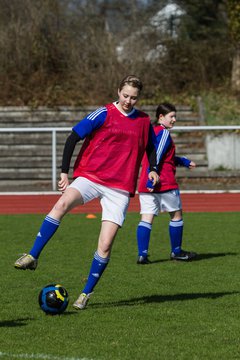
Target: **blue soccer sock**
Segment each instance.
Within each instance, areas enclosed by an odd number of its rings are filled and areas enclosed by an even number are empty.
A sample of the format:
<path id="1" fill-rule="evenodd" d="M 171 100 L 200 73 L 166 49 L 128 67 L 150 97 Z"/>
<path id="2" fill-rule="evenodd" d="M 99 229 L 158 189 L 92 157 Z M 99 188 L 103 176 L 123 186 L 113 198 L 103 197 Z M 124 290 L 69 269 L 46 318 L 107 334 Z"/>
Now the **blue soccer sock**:
<path id="1" fill-rule="evenodd" d="M 110 258 L 103 258 L 98 255 L 97 250 L 94 255 L 94 256 L 90 270 L 87 282 L 84 289 L 83 288 L 83 293 L 87 294 L 91 293 L 96 285 L 100 279 L 103 273 L 109 262 Z"/>
<path id="2" fill-rule="evenodd" d="M 151 234 L 152 224 L 149 223 L 144 221 L 140 221 L 137 228 L 137 238 L 138 252 L 138 256 L 142 256 L 147 257 L 149 248 L 150 236 Z"/>
<path id="3" fill-rule="evenodd" d="M 169 224 L 169 231 L 171 247 L 171 251 L 176 254 L 180 253 L 181 249 L 183 232 L 183 219 L 176 221 L 170 221 Z"/>
<path id="4" fill-rule="evenodd" d="M 48 216 L 47 215 L 43 222 L 35 240 L 34 244 L 31 250 L 30 251 L 30 255 L 31 255 L 36 259 L 38 258 L 40 254 L 44 247 L 57 230 L 60 224 L 60 221 L 54 219 Z"/>

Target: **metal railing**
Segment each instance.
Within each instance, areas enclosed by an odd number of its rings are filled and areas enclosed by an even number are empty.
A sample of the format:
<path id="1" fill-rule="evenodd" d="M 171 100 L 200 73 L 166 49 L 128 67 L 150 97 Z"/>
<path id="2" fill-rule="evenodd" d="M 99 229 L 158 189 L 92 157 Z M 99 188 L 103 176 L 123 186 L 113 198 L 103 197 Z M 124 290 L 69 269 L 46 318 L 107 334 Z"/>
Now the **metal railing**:
<path id="1" fill-rule="evenodd" d="M 52 188 L 54 192 L 56 190 L 57 170 L 57 150 L 56 152 L 57 143 L 56 138 L 57 132 L 67 132 L 71 131 L 71 128 L 67 127 L 54 127 L 45 128 L 37 127 L 35 128 L 0 128 L 0 133 L 21 133 L 19 132 L 26 133 L 38 133 L 36 132 L 43 133 L 51 133 L 52 135 Z"/>
<path id="2" fill-rule="evenodd" d="M 0 128 L 0 133 L 35 133 L 39 132 L 40 133 L 52 133 L 52 143 L 51 141 L 52 149 L 52 188 L 54 192 L 56 190 L 57 170 L 57 142 L 56 140 L 57 136 L 57 132 L 70 132 L 72 128 L 68 127 L 43 127 L 45 128 L 40 127 L 32 128 L 28 127 L 14 128 L 7 127 L 5 128 Z M 171 131 L 175 132 L 182 131 L 186 132 L 187 131 L 211 131 L 240 130 L 240 125 L 231 125 L 229 126 L 178 126 L 174 127 Z"/>

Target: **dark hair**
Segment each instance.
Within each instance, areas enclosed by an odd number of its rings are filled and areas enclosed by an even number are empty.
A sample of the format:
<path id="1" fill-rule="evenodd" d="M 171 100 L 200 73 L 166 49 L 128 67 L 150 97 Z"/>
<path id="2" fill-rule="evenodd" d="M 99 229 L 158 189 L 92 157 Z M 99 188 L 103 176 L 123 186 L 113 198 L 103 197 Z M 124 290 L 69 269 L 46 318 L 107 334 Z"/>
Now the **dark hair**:
<path id="1" fill-rule="evenodd" d="M 159 104 L 156 110 L 156 118 L 158 121 L 160 114 L 161 114 L 165 116 L 166 115 L 171 112 L 176 112 L 176 108 L 173 104 L 165 102 L 160 104 Z"/>
<path id="2" fill-rule="evenodd" d="M 129 75 L 122 79 L 122 80 L 119 85 L 119 90 L 120 92 L 125 85 L 129 85 L 133 87 L 138 88 L 139 92 L 141 92 L 143 85 L 141 81 L 137 76 L 133 75 Z"/>

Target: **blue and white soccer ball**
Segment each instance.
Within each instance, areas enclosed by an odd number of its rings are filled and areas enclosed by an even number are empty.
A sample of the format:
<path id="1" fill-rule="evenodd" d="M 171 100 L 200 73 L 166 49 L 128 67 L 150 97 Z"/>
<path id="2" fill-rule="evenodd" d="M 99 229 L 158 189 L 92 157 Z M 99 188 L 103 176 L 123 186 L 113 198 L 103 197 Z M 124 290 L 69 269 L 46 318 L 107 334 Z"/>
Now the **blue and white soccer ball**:
<path id="1" fill-rule="evenodd" d="M 49 284 L 43 288 L 39 294 L 39 299 L 38 297 L 40 307 L 46 314 L 55 315 L 59 315 L 65 311 L 68 305 L 69 300 L 68 299 L 68 295 L 67 291 L 62 285 L 56 284 Z"/>

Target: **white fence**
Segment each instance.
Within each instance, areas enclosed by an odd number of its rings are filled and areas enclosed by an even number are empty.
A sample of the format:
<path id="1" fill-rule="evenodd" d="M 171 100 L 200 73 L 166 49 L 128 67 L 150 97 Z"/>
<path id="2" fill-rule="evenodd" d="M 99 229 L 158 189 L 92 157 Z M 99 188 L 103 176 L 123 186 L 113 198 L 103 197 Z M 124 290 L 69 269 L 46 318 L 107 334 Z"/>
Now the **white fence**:
<path id="1" fill-rule="evenodd" d="M 23 127 L 19 128 L 11 128 L 5 127 L 7 128 L 0 128 L 0 133 L 51 133 L 52 143 L 52 151 L 51 155 L 52 163 L 52 190 L 54 191 L 56 190 L 57 170 L 56 162 L 57 157 L 57 153 L 56 149 L 57 145 L 56 136 L 58 132 L 70 132 L 72 128 L 68 127 L 52 127 L 44 128 L 40 127 L 32 128 Z M 213 132 L 217 131 L 221 132 L 226 133 L 226 131 L 233 131 L 240 130 L 240 126 L 236 126 L 232 125 L 233 126 L 177 126 L 171 131 L 175 132 L 184 131 L 184 132 L 191 131 L 200 131 Z"/>

